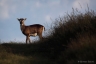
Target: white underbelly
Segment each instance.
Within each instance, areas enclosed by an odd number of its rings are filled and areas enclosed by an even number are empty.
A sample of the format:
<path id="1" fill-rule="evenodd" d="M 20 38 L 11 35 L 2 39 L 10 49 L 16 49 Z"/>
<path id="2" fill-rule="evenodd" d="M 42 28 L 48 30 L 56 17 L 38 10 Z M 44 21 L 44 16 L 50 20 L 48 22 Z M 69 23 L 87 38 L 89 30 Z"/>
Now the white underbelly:
<path id="1" fill-rule="evenodd" d="M 30 34 L 30 36 L 37 36 L 37 33 L 33 33 L 35 34 Z"/>

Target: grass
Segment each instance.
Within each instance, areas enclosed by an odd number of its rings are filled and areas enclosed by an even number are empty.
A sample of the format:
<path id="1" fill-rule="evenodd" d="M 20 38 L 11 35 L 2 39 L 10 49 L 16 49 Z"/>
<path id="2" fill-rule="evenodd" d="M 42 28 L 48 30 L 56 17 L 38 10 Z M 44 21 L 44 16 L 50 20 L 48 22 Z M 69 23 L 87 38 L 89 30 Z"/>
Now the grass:
<path id="1" fill-rule="evenodd" d="M 21 64 L 26 63 L 24 64 L 28 63 L 29 59 L 28 61 L 28 58 L 20 55 L 14 54 L 10 52 L 7 52 L 4 46 L 3 48 L 0 44 L 0 64 Z M 8 50 L 9 50 L 9 49 L 8 48 Z"/>
<path id="2" fill-rule="evenodd" d="M 5 43 L 0 44 L 0 64 L 65 64 L 63 63 L 68 64 L 73 63 L 71 64 L 84 63 L 96 63 L 96 46 L 96 15 L 94 11 L 89 11 L 89 10 L 84 13 L 79 12 L 81 11 L 75 10 L 73 9 L 72 13 L 65 15 L 67 16 L 61 17 L 60 17 L 57 19 L 55 21 L 51 28 L 52 28 L 50 35 L 49 35 L 41 41 L 36 42 L 31 44 L 25 44 L 13 42 Z"/>
<path id="3" fill-rule="evenodd" d="M 91 61 L 95 63 L 96 59 L 96 45 L 95 47 L 96 43 L 96 36 L 90 36 L 92 37 L 86 36 L 82 36 L 84 37 L 80 37 L 79 40 L 77 40 L 71 41 L 71 44 L 69 44 L 67 49 L 65 51 L 61 52 L 61 56 L 60 57 L 59 62 L 64 62 L 65 58 L 66 60 L 66 64 L 74 63 L 77 64 L 79 60 L 80 61 L 86 61 L 87 64 L 89 60 L 90 61 Z"/>

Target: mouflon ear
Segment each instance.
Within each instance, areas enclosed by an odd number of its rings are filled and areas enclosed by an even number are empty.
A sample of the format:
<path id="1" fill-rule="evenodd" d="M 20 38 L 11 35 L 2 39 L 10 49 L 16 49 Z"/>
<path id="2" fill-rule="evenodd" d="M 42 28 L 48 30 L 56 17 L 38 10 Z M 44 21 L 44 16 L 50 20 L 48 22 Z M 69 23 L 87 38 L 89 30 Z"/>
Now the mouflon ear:
<path id="1" fill-rule="evenodd" d="M 28 18 L 23 19 L 26 20 Z"/>
<path id="2" fill-rule="evenodd" d="M 19 18 L 16 19 L 19 21 Z"/>

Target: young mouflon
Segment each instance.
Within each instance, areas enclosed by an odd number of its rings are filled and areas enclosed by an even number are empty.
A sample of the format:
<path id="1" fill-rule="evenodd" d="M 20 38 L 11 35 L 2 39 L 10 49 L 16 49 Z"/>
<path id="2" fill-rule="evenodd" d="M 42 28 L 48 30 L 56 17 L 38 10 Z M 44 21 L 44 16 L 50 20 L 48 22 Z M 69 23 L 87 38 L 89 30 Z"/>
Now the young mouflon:
<path id="1" fill-rule="evenodd" d="M 27 44 L 29 40 L 29 43 L 31 43 L 30 38 L 30 36 L 37 36 L 38 35 L 41 40 L 42 38 L 42 33 L 45 29 L 45 27 L 44 26 L 39 24 L 35 24 L 27 26 L 24 24 L 24 21 L 27 19 L 25 18 L 17 18 L 20 23 L 20 27 L 22 32 L 26 37 L 26 44 Z"/>

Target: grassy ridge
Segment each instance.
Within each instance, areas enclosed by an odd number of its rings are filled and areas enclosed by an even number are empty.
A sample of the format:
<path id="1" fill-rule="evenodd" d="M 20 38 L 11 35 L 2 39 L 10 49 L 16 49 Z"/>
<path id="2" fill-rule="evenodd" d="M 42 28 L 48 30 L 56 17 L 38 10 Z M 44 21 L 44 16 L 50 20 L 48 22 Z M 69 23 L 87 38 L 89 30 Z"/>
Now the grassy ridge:
<path id="1" fill-rule="evenodd" d="M 67 63 L 65 64 L 74 63 L 76 64 L 81 62 L 82 64 L 82 61 L 86 61 L 84 62 L 87 63 L 90 61 L 90 63 L 95 63 L 96 59 L 96 28 L 96 15 L 94 11 L 89 11 L 89 10 L 84 13 L 82 13 L 78 11 L 73 9 L 73 12 L 71 14 L 67 14 L 66 16 L 56 19 L 54 25 L 51 27 L 53 31 L 52 31 L 48 37 L 42 40 L 44 41 L 39 41 L 35 43 L 26 45 L 27 44 L 20 44 L 10 43 L 6 44 L 6 43 L 0 45 L 0 64 L 56 64 L 60 63 L 62 64 Z"/>

